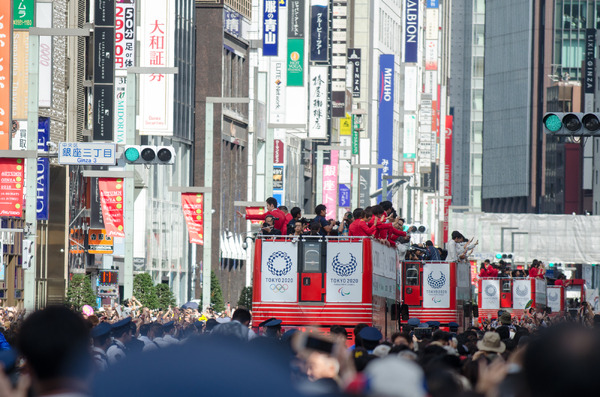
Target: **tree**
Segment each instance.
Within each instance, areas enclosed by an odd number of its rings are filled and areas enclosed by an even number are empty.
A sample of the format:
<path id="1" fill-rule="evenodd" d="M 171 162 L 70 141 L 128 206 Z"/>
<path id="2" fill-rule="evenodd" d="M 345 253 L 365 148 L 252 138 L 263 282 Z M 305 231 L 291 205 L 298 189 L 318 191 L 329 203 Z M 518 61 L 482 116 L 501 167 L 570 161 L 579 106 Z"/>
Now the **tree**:
<path id="1" fill-rule="evenodd" d="M 85 305 L 89 305 L 93 307 L 97 307 L 97 297 L 93 290 L 90 277 L 83 274 L 74 274 L 69 284 L 66 296 L 66 304 L 71 307 L 72 307 L 78 311 Z"/>
<path id="2" fill-rule="evenodd" d="M 240 297 L 237 303 L 238 307 L 244 307 L 250 310 L 252 309 L 252 287 L 248 286 L 250 287 L 244 287 L 240 293 Z"/>
<path id="3" fill-rule="evenodd" d="M 213 304 L 213 308 L 215 312 L 221 312 L 225 310 L 225 308 L 220 283 L 214 271 L 211 271 L 211 303 Z"/>
<path id="4" fill-rule="evenodd" d="M 175 306 L 176 302 L 174 295 L 168 284 L 161 283 L 155 287 L 158 303 L 158 308 L 162 310 L 167 310 L 171 306 Z"/>
<path id="5" fill-rule="evenodd" d="M 152 280 L 150 274 L 146 273 L 141 273 L 134 276 L 133 289 L 133 294 L 140 302 L 144 306 L 150 309 L 154 309 L 158 308 L 159 303 L 155 287 Z"/>

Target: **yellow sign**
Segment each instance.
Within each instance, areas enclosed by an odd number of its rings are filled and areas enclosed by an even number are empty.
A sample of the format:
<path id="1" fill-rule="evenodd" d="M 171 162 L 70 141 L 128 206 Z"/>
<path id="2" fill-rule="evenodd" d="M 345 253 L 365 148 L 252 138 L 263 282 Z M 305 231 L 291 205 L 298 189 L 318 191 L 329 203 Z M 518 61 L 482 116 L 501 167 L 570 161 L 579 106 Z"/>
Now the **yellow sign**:
<path id="1" fill-rule="evenodd" d="M 347 114 L 346 113 L 346 117 L 342 119 L 341 117 L 340 122 L 340 135 L 345 136 L 350 136 L 352 133 L 352 119 L 351 115 Z"/>

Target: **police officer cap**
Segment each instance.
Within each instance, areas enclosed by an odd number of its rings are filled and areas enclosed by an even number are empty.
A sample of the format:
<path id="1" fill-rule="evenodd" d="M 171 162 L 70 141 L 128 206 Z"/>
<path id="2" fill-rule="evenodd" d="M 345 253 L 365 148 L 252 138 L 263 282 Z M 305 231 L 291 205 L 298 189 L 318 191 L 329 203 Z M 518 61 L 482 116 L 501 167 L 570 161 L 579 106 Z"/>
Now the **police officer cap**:
<path id="1" fill-rule="evenodd" d="M 195 323 L 194 321 L 194 326 L 198 329 L 202 329 L 204 327 L 205 323 L 206 322 L 197 321 Z"/>
<path id="2" fill-rule="evenodd" d="M 448 324 L 449 328 L 458 328 L 459 326 L 459 324 L 455 322 L 451 322 Z"/>
<path id="3" fill-rule="evenodd" d="M 420 320 L 417 318 L 412 318 L 407 321 L 407 324 L 414 327 L 418 327 L 420 323 Z"/>
<path id="4" fill-rule="evenodd" d="M 258 324 L 259 327 L 263 327 L 267 325 L 266 324 L 273 320 L 277 319 L 275 318 L 270 318 L 266 320 L 265 320 Z"/>
<path id="5" fill-rule="evenodd" d="M 164 324 L 163 324 L 162 328 L 166 331 L 167 331 L 173 328 L 175 324 L 174 321 L 170 321 Z"/>
<path id="6" fill-rule="evenodd" d="M 126 317 L 126 318 L 112 324 L 112 330 L 118 330 L 127 327 L 129 327 L 132 320 L 132 318 L 130 317 Z"/>
<path id="7" fill-rule="evenodd" d="M 418 327 L 419 328 L 429 328 L 429 323 L 425 322 L 426 323 L 420 323 Z"/>
<path id="8" fill-rule="evenodd" d="M 377 328 L 373 327 L 365 327 L 360 331 L 359 335 L 363 340 L 372 341 L 380 341 L 383 337 L 381 333 Z"/>
<path id="9" fill-rule="evenodd" d="M 94 338 L 99 338 L 109 334 L 110 333 L 112 328 L 110 324 L 103 322 L 93 328 L 91 332 L 91 336 Z"/>
<path id="10" fill-rule="evenodd" d="M 440 326 L 440 322 L 438 321 L 428 321 L 427 324 L 429 324 L 429 327 L 438 327 Z"/>
<path id="11" fill-rule="evenodd" d="M 273 318 L 275 319 L 272 319 L 265 324 L 266 327 L 273 327 L 280 326 L 282 322 L 282 320 Z"/>
<path id="12" fill-rule="evenodd" d="M 281 338 L 282 341 L 286 341 L 292 338 L 295 333 L 300 332 L 296 329 L 290 329 L 283 334 Z"/>

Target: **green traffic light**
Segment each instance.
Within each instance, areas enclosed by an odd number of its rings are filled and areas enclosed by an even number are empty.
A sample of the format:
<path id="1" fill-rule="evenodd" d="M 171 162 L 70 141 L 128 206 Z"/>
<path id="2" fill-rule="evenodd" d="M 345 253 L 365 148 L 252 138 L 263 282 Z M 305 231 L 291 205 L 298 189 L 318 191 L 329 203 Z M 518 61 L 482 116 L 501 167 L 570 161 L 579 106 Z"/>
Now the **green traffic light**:
<path id="1" fill-rule="evenodd" d="M 562 126 L 562 123 L 560 119 L 557 115 L 553 114 L 550 114 L 544 121 L 545 126 L 549 131 L 554 132 L 556 132 L 560 130 Z"/>
<path id="2" fill-rule="evenodd" d="M 549 267 L 554 267 L 554 263 L 549 263 Z"/>
<path id="3" fill-rule="evenodd" d="M 132 162 L 134 162 L 138 160 L 140 156 L 140 154 L 139 152 L 136 148 L 132 147 L 131 147 L 126 149 L 124 154 L 127 161 Z"/>
<path id="4" fill-rule="evenodd" d="M 497 253 L 496 255 L 496 259 L 502 259 L 502 254 L 501 253 Z"/>

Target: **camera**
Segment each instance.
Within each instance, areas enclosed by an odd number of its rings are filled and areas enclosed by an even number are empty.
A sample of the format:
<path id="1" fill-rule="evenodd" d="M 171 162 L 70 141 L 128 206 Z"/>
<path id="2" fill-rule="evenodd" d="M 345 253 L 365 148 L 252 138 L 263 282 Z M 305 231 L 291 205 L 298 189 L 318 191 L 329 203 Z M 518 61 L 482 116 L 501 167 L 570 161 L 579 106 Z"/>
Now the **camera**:
<path id="1" fill-rule="evenodd" d="M 307 218 L 303 217 L 298 221 L 302 222 L 303 225 L 309 224 L 309 220 Z"/>
<path id="2" fill-rule="evenodd" d="M 340 226 L 340 221 L 336 221 L 335 224 L 336 226 Z"/>

